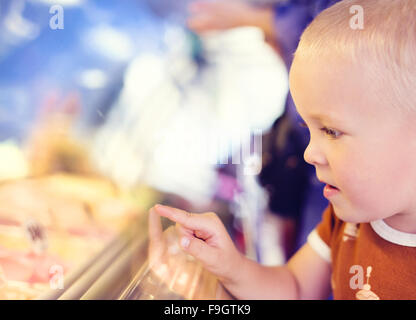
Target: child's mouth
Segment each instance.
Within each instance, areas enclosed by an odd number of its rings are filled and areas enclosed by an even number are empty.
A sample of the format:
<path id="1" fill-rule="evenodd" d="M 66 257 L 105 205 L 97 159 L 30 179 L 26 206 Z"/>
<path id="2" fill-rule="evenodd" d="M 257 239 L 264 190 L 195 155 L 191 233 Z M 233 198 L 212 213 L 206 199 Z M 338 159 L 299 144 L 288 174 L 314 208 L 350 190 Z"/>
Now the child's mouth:
<path id="1" fill-rule="evenodd" d="M 328 198 L 332 197 L 340 192 L 338 188 L 332 185 L 326 184 L 323 190 L 323 193 L 326 198 Z"/>

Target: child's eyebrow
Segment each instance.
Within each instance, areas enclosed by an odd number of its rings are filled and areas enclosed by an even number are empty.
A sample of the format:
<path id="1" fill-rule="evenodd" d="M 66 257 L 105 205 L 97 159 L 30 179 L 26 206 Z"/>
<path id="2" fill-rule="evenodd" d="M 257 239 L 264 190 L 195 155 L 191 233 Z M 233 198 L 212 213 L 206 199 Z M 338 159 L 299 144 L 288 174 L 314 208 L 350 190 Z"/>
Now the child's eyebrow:
<path id="1" fill-rule="evenodd" d="M 307 119 L 318 122 L 323 123 L 321 122 L 332 123 L 338 123 L 342 122 L 342 118 L 340 118 L 340 116 L 336 114 L 330 113 L 323 114 L 318 112 L 313 112 L 313 111 L 309 114 L 305 114 L 301 115 L 296 107 L 296 112 L 300 115 L 303 120 Z"/>
<path id="2" fill-rule="evenodd" d="M 315 121 L 322 122 L 338 122 L 339 120 L 339 119 L 328 114 L 311 114 L 307 116 L 309 117 L 308 118 Z"/>

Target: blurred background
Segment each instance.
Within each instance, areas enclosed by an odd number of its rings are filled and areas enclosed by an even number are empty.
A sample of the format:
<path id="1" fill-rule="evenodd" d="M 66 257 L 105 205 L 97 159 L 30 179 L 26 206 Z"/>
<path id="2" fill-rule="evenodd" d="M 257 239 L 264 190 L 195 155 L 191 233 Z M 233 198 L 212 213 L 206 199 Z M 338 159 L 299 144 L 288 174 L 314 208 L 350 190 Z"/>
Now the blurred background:
<path id="1" fill-rule="evenodd" d="M 288 1 L 223 1 L 224 7 L 209 6 L 222 1 L 155 0 L 0 0 L 0 200 L 0 299 L 67 298 L 143 298 L 174 297 L 174 286 L 183 286 L 180 297 L 195 298 L 186 287 L 191 280 L 183 277 L 163 291 L 161 282 L 151 279 L 144 266 L 147 258 L 147 210 L 156 203 L 163 203 L 193 212 L 214 211 L 220 216 L 238 247 L 243 253 L 264 264 L 283 264 L 287 258 L 275 216 L 269 212 L 269 194 L 259 178 L 270 142 L 267 138 L 277 120 L 284 115 L 288 89 L 287 64 L 273 33 L 273 14 L 270 8 Z"/>

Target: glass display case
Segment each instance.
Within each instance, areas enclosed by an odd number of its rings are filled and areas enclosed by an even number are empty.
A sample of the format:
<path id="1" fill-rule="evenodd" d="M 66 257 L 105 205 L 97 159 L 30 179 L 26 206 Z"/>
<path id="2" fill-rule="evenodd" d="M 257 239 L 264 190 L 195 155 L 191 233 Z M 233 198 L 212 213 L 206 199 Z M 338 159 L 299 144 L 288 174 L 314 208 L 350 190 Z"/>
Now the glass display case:
<path id="1" fill-rule="evenodd" d="M 262 31 L 253 27 L 238 28 L 201 37 L 186 27 L 187 6 L 192 0 L 104 1 L 100 0 L 54 1 L 34 0 L 1 0 L 0 8 L 0 299 L 232 299 L 217 279 L 178 247 L 174 229 L 164 222 L 163 246 L 155 246 L 149 236 L 147 214 L 149 208 L 159 202 L 190 210 L 216 211 L 217 199 L 225 208 L 216 212 L 232 222 L 234 213 L 244 219 L 242 243 L 255 258 L 254 243 L 259 235 L 254 231 L 261 197 L 248 201 L 248 184 L 235 173 L 259 168 L 261 147 L 254 135 L 260 136 L 283 111 L 288 86 L 287 73 L 283 62 L 265 42 Z"/>
<path id="2" fill-rule="evenodd" d="M 147 209 L 161 196 L 155 191 L 144 187 L 128 191 L 122 191 L 106 180 L 63 174 L 57 174 L 40 179 L 23 179 L 5 182 L 0 187 L 0 200 L 2 204 L 0 215 L 0 299 L 7 299 L 199 299 L 223 299 L 228 296 L 215 277 L 204 269 L 195 259 L 185 253 L 180 249 L 172 226 L 166 229 L 156 249 L 149 244 L 153 241 L 148 235 Z"/>

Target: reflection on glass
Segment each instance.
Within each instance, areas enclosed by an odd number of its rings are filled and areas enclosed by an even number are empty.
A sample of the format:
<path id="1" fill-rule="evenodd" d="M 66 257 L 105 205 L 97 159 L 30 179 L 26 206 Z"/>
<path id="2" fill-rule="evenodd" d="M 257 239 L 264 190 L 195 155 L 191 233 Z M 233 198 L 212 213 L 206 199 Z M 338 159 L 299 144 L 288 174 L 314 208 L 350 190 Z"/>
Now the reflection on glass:
<path id="1" fill-rule="evenodd" d="M 149 212 L 149 235 L 148 258 L 147 262 L 138 273 L 132 283 L 123 294 L 121 299 L 156 300 L 187 299 L 191 300 L 206 299 L 230 299 L 230 296 L 221 285 L 216 277 L 204 270 L 201 263 L 191 256 L 187 254 L 180 248 L 177 233 L 172 225 L 163 232 L 160 218 L 156 213 Z"/>

